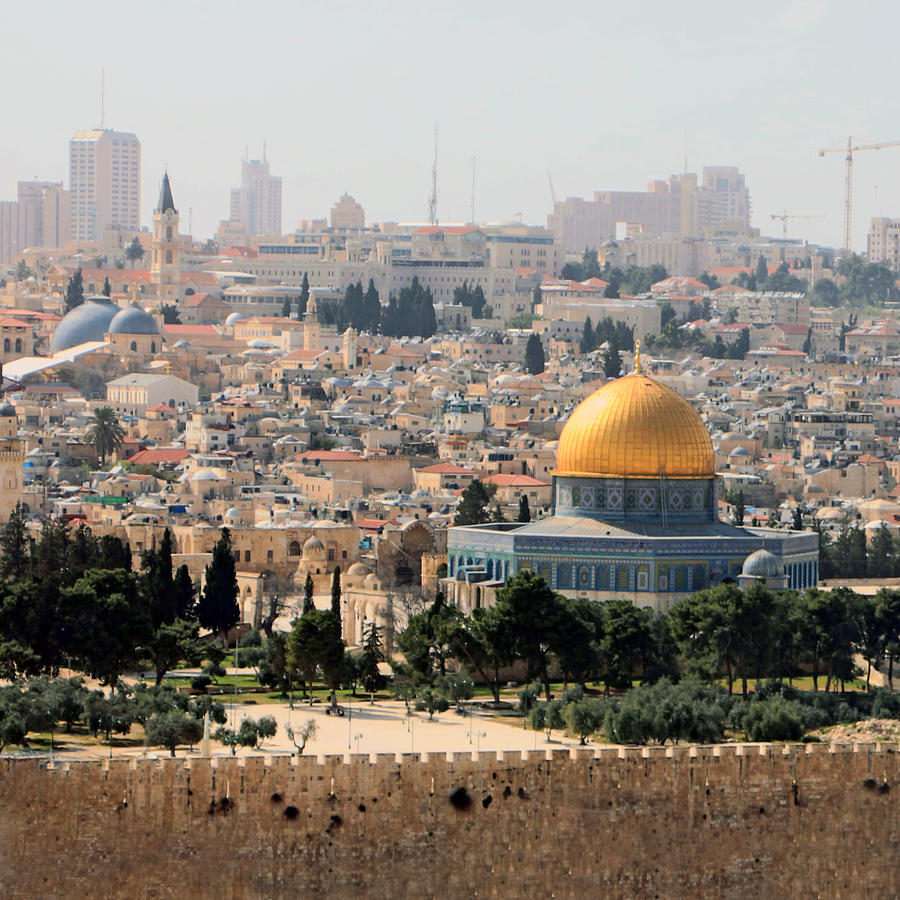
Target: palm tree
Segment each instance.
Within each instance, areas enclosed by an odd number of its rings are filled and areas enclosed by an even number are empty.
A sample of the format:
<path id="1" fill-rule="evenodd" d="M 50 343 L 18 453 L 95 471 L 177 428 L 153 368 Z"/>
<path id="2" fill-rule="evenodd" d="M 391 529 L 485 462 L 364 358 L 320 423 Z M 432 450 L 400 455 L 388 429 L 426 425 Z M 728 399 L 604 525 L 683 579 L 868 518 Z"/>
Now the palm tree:
<path id="1" fill-rule="evenodd" d="M 124 429 L 118 422 L 114 410 L 109 407 L 100 407 L 94 411 L 94 417 L 87 430 L 86 437 L 88 442 L 94 447 L 101 459 L 101 463 L 105 462 L 106 458 L 120 447 L 125 437 Z"/>

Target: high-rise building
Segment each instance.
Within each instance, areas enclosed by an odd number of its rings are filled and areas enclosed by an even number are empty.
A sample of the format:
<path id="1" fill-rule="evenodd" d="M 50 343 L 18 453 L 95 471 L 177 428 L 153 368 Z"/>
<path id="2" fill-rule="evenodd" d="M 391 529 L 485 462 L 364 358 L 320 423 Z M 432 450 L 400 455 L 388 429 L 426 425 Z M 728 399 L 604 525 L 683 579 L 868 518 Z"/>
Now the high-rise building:
<path id="1" fill-rule="evenodd" d="M 115 225 L 137 230 L 140 226 L 141 147 L 136 135 L 104 129 L 76 132 L 70 144 L 71 238 L 77 241 L 101 240 L 106 225 Z"/>
<path id="2" fill-rule="evenodd" d="M 331 229 L 345 230 L 362 229 L 365 225 L 365 214 L 362 206 L 351 196 L 345 193 L 339 199 L 331 209 L 330 220 Z"/>
<path id="3" fill-rule="evenodd" d="M 282 221 L 281 206 L 282 181 L 281 176 L 271 176 L 269 164 L 264 157 L 263 160 L 243 160 L 241 186 L 231 190 L 231 201 L 230 218 L 232 222 L 241 222 L 249 234 L 254 235 L 275 233 L 280 234 Z"/>
<path id="4" fill-rule="evenodd" d="M 675 235 L 684 237 L 709 236 L 726 227 L 746 231 L 750 229 L 750 200 L 744 177 L 736 167 L 704 167 L 700 184 L 695 173 L 674 174 L 666 181 L 652 181 L 645 192 L 596 191 L 593 200 L 570 198 L 555 203 L 553 212 L 548 218 L 548 227 L 568 251 L 579 251 L 585 248 L 598 248 L 606 241 L 615 239 L 618 225 L 634 227 L 646 236 Z"/>
<path id="5" fill-rule="evenodd" d="M 18 214 L 18 243 L 20 251 L 29 247 L 50 246 L 58 247 L 63 242 L 69 239 L 69 193 L 63 189 L 62 182 L 35 181 L 18 181 L 17 192 Z"/>
<path id="6" fill-rule="evenodd" d="M 871 221 L 868 237 L 867 259 L 871 263 L 876 263 L 884 265 L 894 270 L 900 269 L 900 219 L 895 219 L 884 217 L 874 217 Z"/>
<path id="7" fill-rule="evenodd" d="M 15 262 L 20 249 L 18 239 L 18 212 L 19 206 L 16 201 L 0 201 L 0 265 L 8 266 Z"/>

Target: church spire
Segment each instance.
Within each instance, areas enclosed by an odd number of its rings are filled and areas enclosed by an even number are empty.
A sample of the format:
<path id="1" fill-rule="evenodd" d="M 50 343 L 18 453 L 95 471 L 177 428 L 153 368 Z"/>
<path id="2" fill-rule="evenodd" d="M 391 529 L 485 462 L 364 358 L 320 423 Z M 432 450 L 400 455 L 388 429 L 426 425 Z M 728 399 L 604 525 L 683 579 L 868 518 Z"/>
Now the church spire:
<path id="1" fill-rule="evenodd" d="M 162 182 L 158 204 L 156 212 L 169 212 L 167 211 L 178 212 L 175 208 L 168 176 L 165 170 Z"/>

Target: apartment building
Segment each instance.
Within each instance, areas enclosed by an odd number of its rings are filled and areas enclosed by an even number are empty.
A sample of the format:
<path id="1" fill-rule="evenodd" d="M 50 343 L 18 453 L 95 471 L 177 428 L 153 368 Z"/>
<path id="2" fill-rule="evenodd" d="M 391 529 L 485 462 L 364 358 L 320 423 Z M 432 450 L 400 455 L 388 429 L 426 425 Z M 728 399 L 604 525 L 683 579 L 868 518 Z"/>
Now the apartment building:
<path id="1" fill-rule="evenodd" d="M 270 166 L 265 157 L 261 160 L 242 160 L 242 171 L 241 186 L 231 190 L 230 217 L 232 223 L 240 222 L 249 235 L 280 234 L 282 225 L 282 177 L 271 175 Z"/>
<path id="2" fill-rule="evenodd" d="M 876 217 L 872 219 L 867 238 L 867 254 L 869 262 L 885 265 L 894 270 L 900 269 L 900 219 L 895 219 L 884 217 Z"/>
<path id="3" fill-rule="evenodd" d="M 116 225 L 133 229 L 140 228 L 141 145 L 135 134 L 114 131 L 109 129 L 77 131 L 69 144 L 69 163 L 71 200 L 70 225 L 70 239 L 77 241 L 100 241 L 107 225 Z"/>

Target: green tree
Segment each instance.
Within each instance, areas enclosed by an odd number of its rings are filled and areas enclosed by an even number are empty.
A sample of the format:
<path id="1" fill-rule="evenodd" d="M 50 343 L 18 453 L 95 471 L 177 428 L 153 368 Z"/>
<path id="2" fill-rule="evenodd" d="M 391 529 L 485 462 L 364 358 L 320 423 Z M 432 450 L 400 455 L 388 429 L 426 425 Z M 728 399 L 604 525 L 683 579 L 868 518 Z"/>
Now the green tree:
<path id="1" fill-rule="evenodd" d="M 182 564 L 176 571 L 173 581 L 173 595 L 175 615 L 176 619 L 189 620 L 194 619 L 195 587 L 187 565 Z"/>
<path id="2" fill-rule="evenodd" d="M 532 333 L 527 340 L 525 351 L 524 366 L 527 373 L 534 375 L 544 372 L 545 368 L 545 356 L 543 346 L 541 341 L 537 334 Z"/>
<path id="3" fill-rule="evenodd" d="M 551 655 L 558 651 L 565 638 L 563 631 L 567 623 L 561 601 L 553 592 L 542 577 L 529 570 L 521 570 L 502 587 L 496 591 L 496 613 L 510 634 L 514 657 L 525 661 L 528 678 L 540 677 L 548 701 L 550 696 L 549 666 Z"/>
<path id="4" fill-rule="evenodd" d="M 154 714 L 147 721 L 145 727 L 147 743 L 154 746 L 162 746 L 170 751 L 170 755 L 174 757 L 177 747 L 182 744 L 193 744 L 201 739 L 203 732 L 203 725 L 197 718 L 179 709 L 175 709 L 167 712 Z"/>
<path id="5" fill-rule="evenodd" d="M 338 622 L 342 621 L 341 606 L 342 587 L 341 580 L 341 570 L 340 566 L 336 566 L 333 572 L 331 588 L 331 611 L 333 615 Z"/>
<path id="6" fill-rule="evenodd" d="M 23 281 L 34 276 L 34 272 L 27 264 L 23 258 L 17 261 L 15 269 L 15 279 L 18 281 Z"/>
<path id="7" fill-rule="evenodd" d="M 365 625 L 363 633 L 363 651 L 360 671 L 365 691 L 372 695 L 382 688 L 384 684 L 384 678 L 379 671 L 378 664 L 384 660 L 380 630 L 373 620 Z"/>
<path id="8" fill-rule="evenodd" d="M 429 686 L 421 690 L 417 696 L 416 705 L 417 710 L 428 712 L 430 721 L 436 712 L 440 713 L 447 710 L 450 704 L 447 698 Z"/>
<path id="9" fill-rule="evenodd" d="M 304 598 L 302 610 L 302 616 L 315 611 L 314 596 L 314 583 L 311 574 L 307 571 L 304 587 Z"/>
<path id="10" fill-rule="evenodd" d="M 88 443 L 93 446 L 100 458 L 101 463 L 105 463 L 107 457 L 117 451 L 124 441 L 125 433 L 117 418 L 114 410 L 110 407 L 99 407 L 95 411 L 86 431 L 86 438 Z"/>
<path id="11" fill-rule="evenodd" d="M 167 304 L 163 303 L 160 308 L 160 311 L 162 318 L 164 324 L 169 325 L 181 324 L 180 314 L 178 308 L 175 304 Z"/>
<path id="12" fill-rule="evenodd" d="M 569 731 L 578 736 L 581 745 L 585 744 L 588 737 L 598 731 L 603 722 L 604 712 L 602 704 L 595 699 L 578 701 L 566 705 L 563 710 L 563 718 Z"/>
<path id="13" fill-rule="evenodd" d="M 716 276 L 711 274 L 707 271 L 705 271 L 698 276 L 698 280 L 707 286 L 711 290 L 715 290 L 721 286 L 720 282 Z"/>
<path id="14" fill-rule="evenodd" d="M 519 502 L 519 508 L 516 521 L 522 523 L 527 523 L 531 521 L 531 515 L 527 495 L 523 493 Z"/>
<path id="15" fill-rule="evenodd" d="M 587 354 L 596 349 L 596 341 L 590 317 L 585 318 L 580 344 L 580 353 Z"/>
<path id="16" fill-rule="evenodd" d="M 302 319 L 306 312 L 310 295 L 310 289 L 308 277 L 306 272 L 304 272 L 301 285 L 301 292 L 298 303 L 298 317 Z"/>
<path id="17" fill-rule="evenodd" d="M 757 285 L 763 286 L 768 278 L 768 265 L 765 256 L 761 255 L 758 258 L 755 271 L 755 278 Z"/>
<path id="18" fill-rule="evenodd" d="M 608 379 L 620 377 L 622 369 L 622 361 L 617 340 L 613 337 L 608 340 L 607 345 L 603 355 L 603 363 L 604 377 Z"/>
<path id="19" fill-rule="evenodd" d="M 334 689 L 343 657 L 344 645 L 341 639 L 340 621 L 329 610 L 314 610 L 304 614 L 292 623 L 292 629 L 287 638 L 287 652 L 289 659 L 295 663 L 304 677 L 304 682 L 308 686 L 309 704 L 313 703 L 313 685 L 317 670 L 321 669 L 324 677 L 332 682 L 331 687 Z"/>
<path id="20" fill-rule="evenodd" d="M 174 582 L 172 567 L 172 551 L 173 547 L 171 531 L 165 527 L 158 550 L 151 548 L 142 553 L 142 562 L 144 590 L 147 597 L 154 628 L 173 622 L 176 617 Z"/>
<path id="21" fill-rule="evenodd" d="M 496 491 L 496 485 L 486 483 L 478 479 L 474 479 L 462 494 L 454 518 L 454 525 L 469 525 L 482 524 L 488 522 L 490 518 L 488 507 Z"/>
<path id="22" fill-rule="evenodd" d="M 742 490 L 738 490 L 734 503 L 733 516 L 733 522 L 735 526 L 742 527 L 744 524 L 745 508 L 744 495 Z"/>
<path id="23" fill-rule="evenodd" d="M 828 278 L 823 278 L 816 281 L 813 286 L 814 301 L 826 306 L 835 307 L 840 304 L 840 290 L 834 281 Z"/>
<path id="24" fill-rule="evenodd" d="M 84 301 L 84 289 L 81 269 L 79 267 L 68 281 L 64 301 L 64 311 L 68 312 L 81 305 Z"/>
<path id="25" fill-rule="evenodd" d="M 281 314 L 283 318 L 290 318 L 291 316 L 292 304 L 290 296 L 286 295 L 284 299 Z"/>
<path id="26" fill-rule="evenodd" d="M 28 571 L 29 561 L 29 542 L 25 520 L 24 506 L 18 501 L 10 512 L 8 520 L 0 533 L 0 578 L 6 581 L 16 581 L 24 577 Z"/>
<path id="27" fill-rule="evenodd" d="M 139 238 L 135 235 L 130 244 L 126 247 L 124 252 L 126 258 L 131 264 L 132 270 L 137 262 L 142 260 L 145 253 L 144 249 Z"/>
<path id="28" fill-rule="evenodd" d="M 151 635 L 150 617 L 139 593 L 137 580 L 133 573 L 122 570 L 96 570 L 89 571 L 71 587 L 60 591 L 56 623 L 61 649 L 79 663 L 84 671 L 115 688 L 121 673 L 140 658 L 140 648 L 145 646 Z"/>
<path id="29" fill-rule="evenodd" d="M 199 638 L 199 629 L 197 624 L 177 619 L 171 622 L 158 625 L 148 643 L 148 653 L 153 664 L 155 675 L 155 683 L 159 685 L 167 672 L 183 661 L 193 666 L 199 665 L 204 655 L 204 647 Z"/>
<path id="30" fill-rule="evenodd" d="M 200 625 L 222 636 L 223 641 L 228 630 L 236 625 L 240 619 L 240 610 L 237 600 L 239 591 L 238 587 L 230 534 L 227 528 L 223 528 L 219 539 L 214 546 L 211 560 L 205 570 L 205 584 L 196 610 Z"/>

